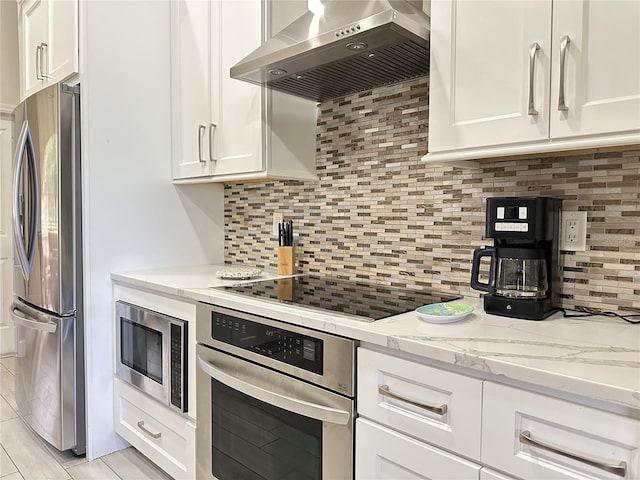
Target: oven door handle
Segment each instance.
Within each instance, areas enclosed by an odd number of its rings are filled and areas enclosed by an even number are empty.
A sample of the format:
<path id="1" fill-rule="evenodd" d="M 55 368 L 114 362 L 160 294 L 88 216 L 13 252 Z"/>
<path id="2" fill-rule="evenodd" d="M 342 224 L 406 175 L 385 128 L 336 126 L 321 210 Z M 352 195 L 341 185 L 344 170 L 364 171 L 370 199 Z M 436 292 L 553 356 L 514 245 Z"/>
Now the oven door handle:
<path id="1" fill-rule="evenodd" d="M 207 375 L 240 392 L 264 402 L 295 413 L 311 418 L 325 422 L 341 425 L 346 425 L 349 421 L 351 416 L 349 412 L 297 399 L 264 389 L 241 380 L 211 364 L 198 355 L 197 360 L 198 365 Z"/>

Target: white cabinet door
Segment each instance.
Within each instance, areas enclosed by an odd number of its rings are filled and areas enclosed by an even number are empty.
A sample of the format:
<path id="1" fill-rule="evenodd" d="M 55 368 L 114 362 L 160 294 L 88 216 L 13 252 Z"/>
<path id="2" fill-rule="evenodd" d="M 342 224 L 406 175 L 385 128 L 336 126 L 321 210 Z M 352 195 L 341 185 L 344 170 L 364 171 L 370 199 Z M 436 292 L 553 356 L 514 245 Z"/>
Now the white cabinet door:
<path id="1" fill-rule="evenodd" d="M 210 139 L 215 130 L 212 126 L 211 113 L 212 79 L 217 77 L 218 67 L 216 62 L 212 62 L 211 38 L 220 28 L 214 23 L 218 17 L 212 17 L 212 8 L 218 3 L 196 0 L 171 2 L 171 19 L 172 131 L 173 178 L 185 178 L 211 175 L 214 155 Z"/>
<path id="2" fill-rule="evenodd" d="M 479 478 L 480 466 L 425 444 L 367 420 L 360 418 L 356 421 L 355 476 L 357 480 L 413 480 L 420 479 L 457 480 L 461 479 L 470 480 Z"/>
<path id="3" fill-rule="evenodd" d="M 549 117 L 549 89 L 551 46 L 551 0 L 521 1 L 515 2 L 454 0 L 431 2 L 432 26 L 431 39 L 429 151 L 435 152 L 507 143 L 543 140 L 548 139 Z M 528 107 L 531 99 L 533 110 Z"/>
<path id="4" fill-rule="evenodd" d="M 619 0 L 607 2 L 598 0 L 483 1 L 454 0 L 431 2 L 431 47 L 429 153 L 422 159 L 433 162 L 476 159 L 639 144 L 640 140 L 640 4 L 637 0 Z M 561 90 L 565 98 L 559 107 Z"/>
<path id="5" fill-rule="evenodd" d="M 554 138 L 640 130 L 640 3 L 636 0 L 615 1 L 585 0 L 555 0 L 553 4 L 553 50 L 551 114 L 551 137 Z M 569 42 L 566 46 L 564 71 L 561 71 L 563 38 L 568 38 Z M 559 99 L 562 78 L 564 94 L 565 111 L 559 110 Z"/>
<path id="6" fill-rule="evenodd" d="M 78 71 L 78 0 L 48 0 L 48 41 L 44 53 L 47 67 L 46 74 L 50 77 L 46 80 L 50 83 L 62 81 Z"/>
<path id="7" fill-rule="evenodd" d="M 213 91 L 214 122 L 218 125 L 214 137 L 216 157 L 213 174 L 220 175 L 251 172 L 263 170 L 263 137 L 264 123 L 263 116 L 264 106 L 263 87 L 230 78 L 228 69 L 263 43 L 262 0 L 215 2 L 215 8 L 220 10 L 220 29 L 214 33 L 213 48 L 219 57 L 220 73 L 218 88 Z"/>
<path id="8" fill-rule="evenodd" d="M 44 0 L 35 0 L 31 2 L 26 2 L 21 6 L 20 13 L 20 38 L 21 88 L 21 98 L 23 99 L 43 88 L 44 84 L 43 82 L 42 71 L 45 67 L 42 55 L 42 44 L 47 42 L 47 2 Z"/>
<path id="9" fill-rule="evenodd" d="M 48 85 L 62 81 L 79 71 L 78 32 L 78 0 L 34 0 L 23 3 L 19 8 L 19 28 L 21 84 L 21 99 L 24 99 Z"/>

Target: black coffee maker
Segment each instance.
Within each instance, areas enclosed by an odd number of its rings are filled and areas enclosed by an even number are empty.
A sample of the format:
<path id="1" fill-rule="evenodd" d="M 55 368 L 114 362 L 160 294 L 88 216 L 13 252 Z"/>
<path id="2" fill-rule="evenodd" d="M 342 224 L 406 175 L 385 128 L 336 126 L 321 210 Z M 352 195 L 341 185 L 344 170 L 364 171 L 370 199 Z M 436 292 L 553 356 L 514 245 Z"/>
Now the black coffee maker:
<path id="1" fill-rule="evenodd" d="M 471 279 L 472 288 L 490 293 L 484 296 L 484 310 L 488 313 L 532 320 L 543 320 L 559 308 L 559 296 L 561 280 L 561 271 L 559 263 L 560 220 L 562 200 L 548 197 L 504 197 L 487 199 L 486 216 L 486 237 L 494 239 L 494 246 L 474 250 Z M 491 257 L 488 283 L 479 282 L 480 264 L 482 257 Z"/>

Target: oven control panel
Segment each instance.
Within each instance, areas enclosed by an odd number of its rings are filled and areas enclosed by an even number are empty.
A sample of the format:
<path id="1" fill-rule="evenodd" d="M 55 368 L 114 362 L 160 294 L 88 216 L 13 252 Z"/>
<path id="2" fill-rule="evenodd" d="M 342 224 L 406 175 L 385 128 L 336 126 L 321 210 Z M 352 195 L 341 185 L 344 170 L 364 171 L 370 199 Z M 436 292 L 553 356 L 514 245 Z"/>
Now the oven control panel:
<path id="1" fill-rule="evenodd" d="M 323 340 L 283 329 L 224 314 L 219 312 L 212 312 L 211 335 L 213 339 L 297 367 L 321 375 L 323 374 Z"/>

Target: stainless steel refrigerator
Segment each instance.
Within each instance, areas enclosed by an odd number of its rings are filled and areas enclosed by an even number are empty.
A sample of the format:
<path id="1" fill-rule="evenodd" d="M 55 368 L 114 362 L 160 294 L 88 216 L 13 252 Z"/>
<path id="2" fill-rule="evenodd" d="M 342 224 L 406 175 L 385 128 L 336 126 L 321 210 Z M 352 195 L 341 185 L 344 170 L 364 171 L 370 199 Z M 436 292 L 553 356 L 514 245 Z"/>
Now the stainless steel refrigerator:
<path id="1" fill-rule="evenodd" d="M 84 344 L 82 308 L 82 269 L 79 87 L 55 84 L 31 96 L 14 110 L 13 209 L 14 271 L 14 301 L 10 309 L 16 333 L 15 395 L 19 413 L 39 435 L 59 450 L 71 449 L 77 454 L 86 453 L 85 414 Z"/>

